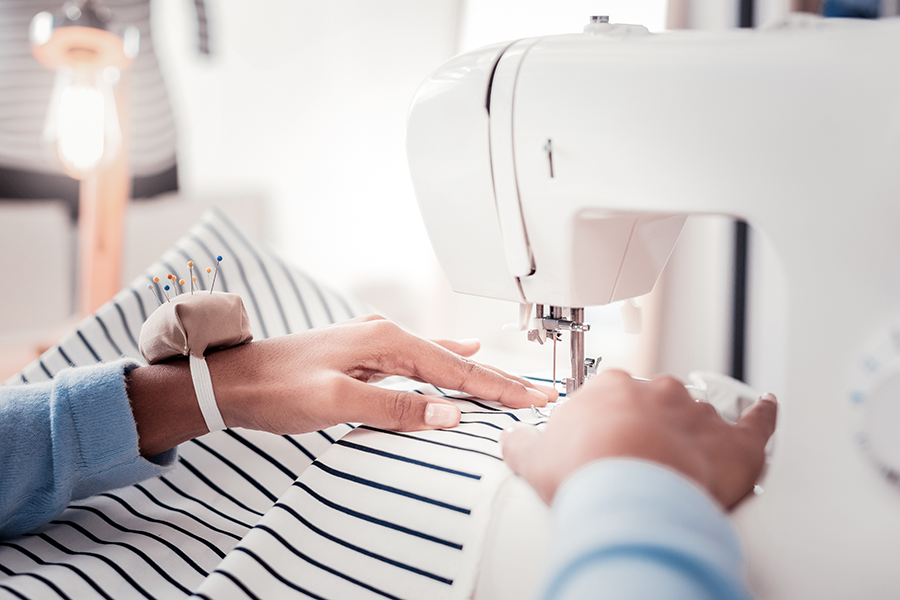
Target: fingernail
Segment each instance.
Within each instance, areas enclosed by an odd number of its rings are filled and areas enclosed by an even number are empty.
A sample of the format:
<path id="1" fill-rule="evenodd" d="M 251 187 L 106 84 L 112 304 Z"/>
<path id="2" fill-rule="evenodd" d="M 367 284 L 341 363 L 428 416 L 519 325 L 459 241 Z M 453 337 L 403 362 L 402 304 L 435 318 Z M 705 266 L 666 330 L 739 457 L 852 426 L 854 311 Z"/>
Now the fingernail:
<path id="1" fill-rule="evenodd" d="M 534 388 L 543 392 L 551 401 L 554 400 L 558 397 L 559 393 L 557 389 L 553 387 L 534 383 Z"/>
<path id="2" fill-rule="evenodd" d="M 526 386 L 526 391 L 535 398 L 545 403 L 550 399 L 548 394 L 538 389 Z"/>
<path id="3" fill-rule="evenodd" d="M 433 403 L 426 406 L 425 419 L 426 424 L 437 427 L 453 427 L 459 422 L 460 414 L 459 409 L 451 405 Z"/>
<path id="4" fill-rule="evenodd" d="M 777 400 L 774 394 L 770 393 L 771 392 L 767 392 L 763 394 L 762 394 L 759 399 L 761 401 L 765 401 L 770 402 L 774 404 L 777 404 Z"/>

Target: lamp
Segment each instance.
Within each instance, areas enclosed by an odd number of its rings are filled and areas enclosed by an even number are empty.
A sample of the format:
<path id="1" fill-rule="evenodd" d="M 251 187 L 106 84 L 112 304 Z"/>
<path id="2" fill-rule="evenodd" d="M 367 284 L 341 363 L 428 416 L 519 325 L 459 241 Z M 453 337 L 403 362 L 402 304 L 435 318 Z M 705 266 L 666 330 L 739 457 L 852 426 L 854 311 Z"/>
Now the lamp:
<path id="1" fill-rule="evenodd" d="M 67 3 L 57 17 L 44 11 L 35 16 L 31 24 L 32 54 L 43 66 L 58 73 L 44 130 L 44 138 L 49 158 L 70 176 L 79 180 L 79 268 L 78 305 L 81 315 L 90 314 L 118 291 L 121 266 L 123 216 L 131 192 L 127 152 L 127 108 L 126 87 L 121 80 L 139 50 L 139 31 L 133 27 L 126 28 L 121 36 L 107 30 L 108 12 L 96 6 L 92 0 Z"/>

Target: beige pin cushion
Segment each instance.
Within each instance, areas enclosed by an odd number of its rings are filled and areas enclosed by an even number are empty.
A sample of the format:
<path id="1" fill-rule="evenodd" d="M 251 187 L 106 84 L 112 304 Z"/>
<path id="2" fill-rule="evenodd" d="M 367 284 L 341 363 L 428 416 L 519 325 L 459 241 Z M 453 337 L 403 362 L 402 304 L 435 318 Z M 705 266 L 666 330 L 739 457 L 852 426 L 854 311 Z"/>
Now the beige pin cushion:
<path id="1" fill-rule="evenodd" d="M 207 351 L 232 347 L 253 340 L 248 315 L 240 296 L 236 294 L 202 292 L 198 293 L 183 293 L 165 302 L 151 314 L 140 330 L 139 350 L 150 365 L 181 356 L 204 357 Z"/>

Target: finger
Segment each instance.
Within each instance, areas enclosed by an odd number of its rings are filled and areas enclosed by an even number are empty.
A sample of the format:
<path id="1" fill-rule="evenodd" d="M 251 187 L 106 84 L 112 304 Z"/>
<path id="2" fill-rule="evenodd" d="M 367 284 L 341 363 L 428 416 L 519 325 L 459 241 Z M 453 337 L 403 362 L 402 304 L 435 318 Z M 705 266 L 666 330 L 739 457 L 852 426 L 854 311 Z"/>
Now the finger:
<path id="1" fill-rule="evenodd" d="M 503 459 L 514 472 L 521 475 L 533 462 L 532 458 L 537 451 L 543 434 L 535 427 L 522 424 L 518 424 L 507 428 L 501 433 L 500 441 Z"/>
<path id="2" fill-rule="evenodd" d="M 435 343 L 442 347 L 463 357 L 469 357 L 475 354 L 480 348 L 480 342 L 476 339 L 454 340 L 431 340 Z"/>
<path id="3" fill-rule="evenodd" d="M 736 426 L 753 434 L 759 441 L 763 447 L 775 430 L 777 418 L 777 399 L 770 393 L 766 393 L 738 419 Z"/>
<path id="4" fill-rule="evenodd" d="M 355 317 L 348 320 L 336 322 L 326 326 L 327 327 L 338 327 L 347 325 L 372 322 L 373 321 L 383 321 L 387 319 L 380 315 L 372 313 L 374 314 L 368 314 Z"/>
<path id="5" fill-rule="evenodd" d="M 381 338 L 380 342 L 389 346 L 383 349 L 391 361 L 401 361 L 403 366 L 391 371 L 397 374 L 410 376 L 440 387 L 457 390 L 485 399 L 498 401 L 513 408 L 524 408 L 532 405 L 545 406 L 548 401 L 557 399 L 555 393 L 543 392 L 517 379 L 502 375 L 496 371 L 460 356 L 436 344 L 401 331 L 402 339 Z"/>
<path id="6" fill-rule="evenodd" d="M 414 393 L 386 389 L 366 384 L 347 377 L 341 389 L 337 404 L 340 408 L 341 417 L 336 421 L 359 422 L 383 429 L 409 431 L 454 427 L 459 423 L 461 412 L 451 401 Z"/>

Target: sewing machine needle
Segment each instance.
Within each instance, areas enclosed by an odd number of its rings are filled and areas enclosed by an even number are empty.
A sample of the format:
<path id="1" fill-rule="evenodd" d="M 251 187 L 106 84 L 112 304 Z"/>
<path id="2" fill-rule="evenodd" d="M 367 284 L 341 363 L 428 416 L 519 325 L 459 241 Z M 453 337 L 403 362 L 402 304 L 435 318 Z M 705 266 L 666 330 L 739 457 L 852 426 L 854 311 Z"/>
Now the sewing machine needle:
<path id="1" fill-rule="evenodd" d="M 557 347 L 557 341 L 556 336 L 557 335 L 553 334 L 553 359 L 552 357 L 553 363 L 552 367 L 553 381 L 553 387 L 556 388 L 557 378 L 556 373 L 557 353 L 556 355 Z"/>

